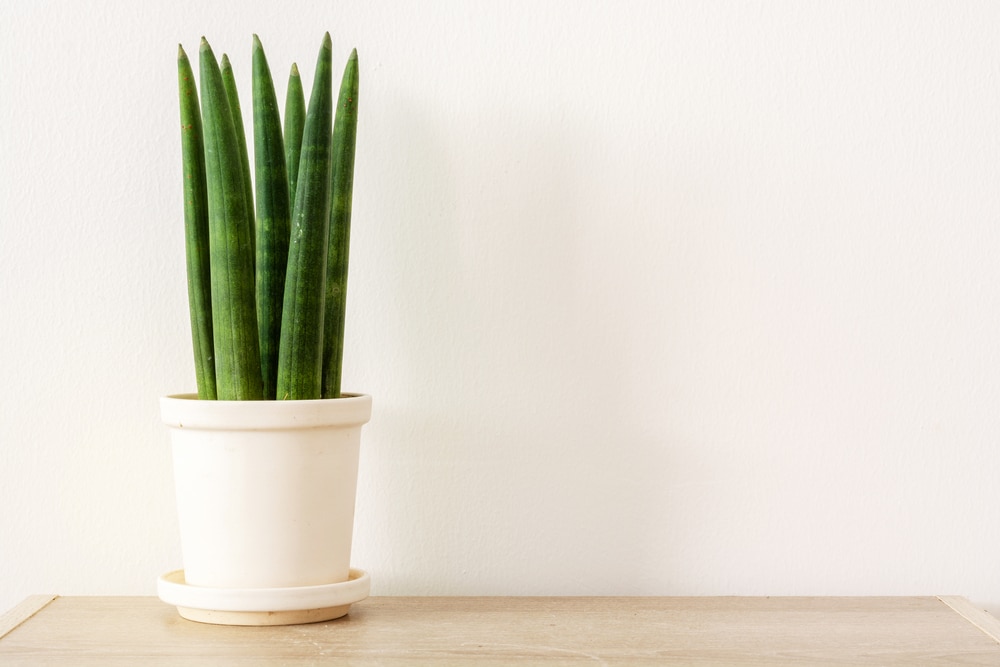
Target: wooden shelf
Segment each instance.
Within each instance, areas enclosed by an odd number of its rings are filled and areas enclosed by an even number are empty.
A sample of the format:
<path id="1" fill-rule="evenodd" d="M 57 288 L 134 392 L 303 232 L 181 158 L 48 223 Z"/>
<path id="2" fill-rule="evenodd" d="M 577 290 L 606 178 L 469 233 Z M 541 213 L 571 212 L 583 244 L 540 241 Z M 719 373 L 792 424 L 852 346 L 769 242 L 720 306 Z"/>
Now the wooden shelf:
<path id="1" fill-rule="evenodd" d="M 153 597 L 78 597 L 32 596 L 0 618 L 0 665 L 91 665 L 153 665 L 216 666 L 311 665 L 342 661 L 354 666 L 504 664 L 560 666 L 567 665 L 949 665 L 1000 665 L 1000 621 L 958 597 L 751 597 L 373 597 L 354 605 L 348 616 L 331 622 L 294 626 L 250 628 L 205 625 L 181 619 L 173 608 Z"/>

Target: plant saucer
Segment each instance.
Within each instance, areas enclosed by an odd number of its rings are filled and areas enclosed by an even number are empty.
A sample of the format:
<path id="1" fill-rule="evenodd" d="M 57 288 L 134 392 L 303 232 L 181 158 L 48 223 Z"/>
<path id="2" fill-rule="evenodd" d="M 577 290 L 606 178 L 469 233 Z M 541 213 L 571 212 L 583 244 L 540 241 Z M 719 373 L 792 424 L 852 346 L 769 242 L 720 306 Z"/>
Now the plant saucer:
<path id="1" fill-rule="evenodd" d="M 343 582 L 312 586 L 256 589 L 234 588 L 213 588 L 186 584 L 183 570 L 176 570 L 162 575 L 157 582 L 158 596 L 162 601 L 176 606 L 180 615 L 189 620 L 213 624 L 259 626 L 300 624 L 331 620 L 346 615 L 351 605 L 368 597 L 370 589 L 370 577 L 365 571 L 351 568 L 349 579 Z"/>

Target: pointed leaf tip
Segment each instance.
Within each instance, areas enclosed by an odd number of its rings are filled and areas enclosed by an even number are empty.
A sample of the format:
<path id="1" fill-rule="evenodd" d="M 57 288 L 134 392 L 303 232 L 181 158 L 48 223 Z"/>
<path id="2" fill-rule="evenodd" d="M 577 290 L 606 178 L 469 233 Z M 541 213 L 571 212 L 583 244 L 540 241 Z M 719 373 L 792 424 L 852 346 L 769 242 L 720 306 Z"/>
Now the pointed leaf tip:
<path id="1" fill-rule="evenodd" d="M 331 37 L 329 32 L 326 32 L 324 37 L 322 47 L 328 49 L 332 49 L 332 42 Z"/>
<path id="2" fill-rule="evenodd" d="M 292 63 L 291 67 L 290 76 L 298 77 L 300 76 L 298 68 L 296 63 Z"/>
<path id="3" fill-rule="evenodd" d="M 256 49 L 262 49 L 262 45 L 260 40 L 257 34 L 255 32 L 253 35 L 253 47 Z"/>
<path id="4" fill-rule="evenodd" d="M 224 52 L 221 59 L 221 67 L 226 68 L 231 68 L 231 64 L 229 60 L 228 55 Z"/>
<path id="5" fill-rule="evenodd" d="M 357 61 L 358 57 L 357 50 L 356 48 L 353 48 L 349 58 L 349 60 L 352 60 Z"/>
<path id="6" fill-rule="evenodd" d="M 186 58 L 186 54 L 181 43 L 178 46 L 178 59 L 182 59 Z"/>

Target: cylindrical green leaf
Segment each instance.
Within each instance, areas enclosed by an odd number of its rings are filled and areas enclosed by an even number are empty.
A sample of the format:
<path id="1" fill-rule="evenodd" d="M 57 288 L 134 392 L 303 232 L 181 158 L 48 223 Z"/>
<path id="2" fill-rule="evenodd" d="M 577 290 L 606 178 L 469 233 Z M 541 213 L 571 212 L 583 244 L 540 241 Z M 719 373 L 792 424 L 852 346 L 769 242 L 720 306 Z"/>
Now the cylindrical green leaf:
<path id="1" fill-rule="evenodd" d="M 247 202 L 238 140 L 220 69 L 208 42 L 203 37 L 200 53 L 201 89 L 209 212 L 213 326 L 218 398 L 222 400 L 254 400 L 263 398 L 255 304 L 253 258 L 254 250 L 250 237 L 249 206 Z"/>
<path id="2" fill-rule="evenodd" d="M 286 165 L 288 174 L 290 201 L 294 203 L 301 150 L 301 145 L 306 113 L 306 106 L 303 88 L 297 65 L 292 63 L 286 94 L 284 129 L 284 140 L 286 155 Z"/>
<path id="3" fill-rule="evenodd" d="M 257 261 L 256 266 L 257 308 L 262 374 L 265 398 L 274 399 L 276 394 L 278 354 L 290 232 L 290 214 L 289 191 L 278 104 L 270 71 L 263 48 L 258 37 L 253 35 L 253 105 L 256 188 Z"/>
<path id="4" fill-rule="evenodd" d="M 253 200 L 253 187 L 250 168 L 247 142 L 240 102 L 233 69 L 227 55 L 223 54 L 221 65 L 221 71 L 226 94 L 232 115 L 239 149 L 239 155 L 246 200 L 248 204 L 248 219 L 251 243 L 255 243 L 255 230 Z"/>
<path id="5" fill-rule="evenodd" d="M 325 288 L 330 207 L 330 191 L 332 174 L 330 157 L 332 120 L 331 40 L 327 32 L 319 53 L 304 131 L 298 181 L 292 219 L 292 227 L 285 292 L 279 362 L 277 399 L 316 399 L 321 397 L 323 328 Z"/>
<path id="6" fill-rule="evenodd" d="M 323 398 L 339 398 L 341 390 L 341 384 L 351 219 L 357 125 L 357 110 L 359 86 L 359 72 L 356 48 L 346 64 L 340 89 L 332 142 L 332 195 L 324 327 L 324 351 Z"/>
<path id="7" fill-rule="evenodd" d="M 197 88 L 192 68 L 183 47 L 178 48 L 178 75 L 182 148 L 186 260 L 190 318 L 198 394 L 201 400 L 216 399 L 216 386 L 212 321 L 208 207 L 203 133 Z"/>

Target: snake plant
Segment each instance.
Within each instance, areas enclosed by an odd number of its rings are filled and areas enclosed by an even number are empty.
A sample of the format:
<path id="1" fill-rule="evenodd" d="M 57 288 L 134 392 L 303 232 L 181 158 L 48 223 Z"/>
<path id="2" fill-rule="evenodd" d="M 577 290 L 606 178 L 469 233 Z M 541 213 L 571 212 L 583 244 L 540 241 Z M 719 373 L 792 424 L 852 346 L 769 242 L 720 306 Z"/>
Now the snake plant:
<path id="1" fill-rule="evenodd" d="M 282 124 L 270 70 L 259 38 L 254 34 L 252 51 L 253 183 L 236 82 L 229 59 L 223 54 L 221 65 L 204 37 L 199 48 L 199 83 L 183 47 L 179 48 L 178 67 L 184 187 L 185 238 L 190 314 L 199 399 L 237 400 L 338 398 L 340 393 L 358 98 L 358 59 L 351 51 L 336 99 L 332 88 L 332 43 L 327 32 L 320 49 L 307 108 L 297 66 L 292 66 Z"/>

